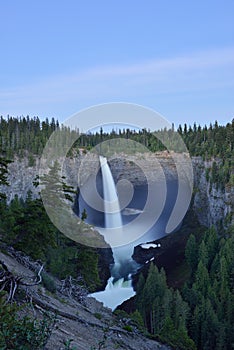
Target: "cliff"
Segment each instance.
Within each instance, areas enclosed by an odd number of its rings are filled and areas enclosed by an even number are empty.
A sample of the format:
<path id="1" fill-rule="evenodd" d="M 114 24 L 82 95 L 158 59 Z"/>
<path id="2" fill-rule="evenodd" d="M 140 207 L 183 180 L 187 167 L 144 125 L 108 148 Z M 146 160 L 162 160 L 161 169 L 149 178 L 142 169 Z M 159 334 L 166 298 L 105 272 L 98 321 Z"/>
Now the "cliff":
<path id="1" fill-rule="evenodd" d="M 217 226 L 219 222 L 224 220 L 224 219 L 229 213 L 233 213 L 234 203 L 234 189 L 229 186 L 225 186 L 224 189 L 219 188 L 216 183 L 211 183 L 206 177 L 206 170 L 212 168 L 212 161 L 205 162 L 199 157 L 195 157 L 191 160 L 193 161 L 194 181 L 194 194 L 193 209 L 196 214 L 200 224 L 209 227 L 213 225 Z"/>
<path id="2" fill-rule="evenodd" d="M 224 219 L 227 214 L 233 212 L 234 198 L 233 188 L 227 186 L 222 190 L 217 188 L 216 184 L 210 184 L 206 177 L 206 169 L 212 167 L 212 161 L 208 162 L 204 162 L 201 157 L 192 157 L 194 180 L 194 195 L 192 203 L 192 207 L 198 218 L 200 224 L 209 227 L 213 225 L 217 226 L 220 221 Z M 151 153 L 146 155 L 139 154 L 135 156 L 128 156 L 128 160 L 125 159 L 124 154 L 120 157 L 116 158 L 112 157 L 109 161 L 113 175 L 116 181 L 124 179 L 129 181 L 135 185 L 146 183 L 146 178 L 154 181 L 163 177 L 163 172 L 168 179 L 176 178 L 176 168 L 172 158 L 166 152 L 162 152 L 155 155 Z M 29 166 L 27 158 L 19 159 L 15 157 L 15 161 L 9 165 L 9 174 L 8 178 L 10 186 L 1 188 L 1 191 L 6 192 L 8 203 L 17 195 L 21 198 L 25 199 L 28 191 L 31 190 L 33 198 L 38 197 L 38 190 L 33 186 L 33 182 L 39 170 L 40 162 L 39 158 L 35 158 L 35 166 Z M 81 154 L 76 157 L 66 159 L 63 165 L 63 174 L 66 178 L 67 183 L 76 188 L 78 183 L 78 175 L 80 183 L 84 183 L 89 177 L 96 173 L 99 166 L 98 157 L 93 154 L 88 160 L 88 167 L 85 167 L 85 162 L 81 163 L 85 158 L 85 154 Z"/>

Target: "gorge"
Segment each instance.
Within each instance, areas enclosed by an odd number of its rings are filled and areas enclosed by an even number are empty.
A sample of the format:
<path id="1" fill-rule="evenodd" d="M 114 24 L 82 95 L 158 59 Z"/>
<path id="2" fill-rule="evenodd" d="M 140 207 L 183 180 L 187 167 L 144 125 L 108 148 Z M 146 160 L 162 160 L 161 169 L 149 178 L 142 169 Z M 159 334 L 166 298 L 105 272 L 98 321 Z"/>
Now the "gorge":
<path id="1" fill-rule="evenodd" d="M 206 170 L 211 168 L 213 161 L 205 161 L 200 157 L 192 157 L 193 170 L 194 176 L 194 191 L 193 198 L 191 205 L 201 224 L 208 227 L 212 225 L 217 226 L 218 222 L 223 219 L 226 215 L 232 211 L 233 199 L 232 191 L 230 187 L 225 187 L 223 190 L 218 188 L 215 183 L 211 184 L 209 180 L 206 176 Z M 9 172 L 8 179 L 11 186 L 1 186 L 1 190 L 6 194 L 8 203 L 16 196 L 25 199 L 28 191 L 32 191 L 32 198 L 38 197 L 38 189 L 33 186 L 33 182 L 38 174 L 40 163 L 40 158 L 34 155 L 34 165 L 30 166 L 29 162 L 27 157 L 20 158 L 15 157 L 13 162 L 8 166 Z M 81 151 L 81 154 L 66 159 L 63 168 L 63 173 L 66 177 L 67 183 L 75 187 L 77 186 L 77 175 L 81 161 L 85 156 Z M 172 161 L 164 151 L 155 155 L 160 161 L 162 165 L 167 172 L 168 177 L 172 179 L 176 176 Z M 139 171 L 132 162 L 125 165 L 129 171 L 129 177 L 134 183 L 138 184 L 142 183 Z M 118 181 L 121 176 L 122 161 L 118 160 L 111 160 L 110 158 L 109 163 L 115 181 Z"/>
<path id="2" fill-rule="evenodd" d="M 209 155 L 200 152 L 201 156 L 192 156 L 194 178 L 192 198 L 189 209 L 184 219 L 180 217 L 171 234 L 167 234 L 166 224 L 175 204 L 178 191 L 178 182 L 176 165 L 173 159 L 178 158 L 182 165 L 187 161 L 186 154 L 170 154 L 166 151 L 146 153 L 125 154 L 123 150 L 119 157 L 111 154 L 101 161 L 97 155 L 88 151 L 88 147 L 71 151 L 64 162 L 58 158 L 58 166 L 53 163 L 46 171 L 38 156 L 26 153 L 14 157 L 14 162 L 9 164 L 8 187 L 2 187 L 1 192 L 6 193 L 8 206 L 3 199 L 1 209 L 1 238 L 3 242 L 37 260 L 45 261 L 49 276 L 56 276 L 62 285 L 65 279 L 79 285 L 86 284 L 86 291 L 107 306 L 106 310 L 117 310 L 113 313 L 124 319 L 137 317 L 144 322 L 144 327 L 159 340 L 168 344 L 180 344 L 180 349 L 194 349 L 191 339 L 200 347 L 200 334 L 195 334 L 190 321 L 200 325 L 197 310 L 201 313 L 213 336 L 204 338 L 212 342 L 212 346 L 223 340 L 222 331 L 213 337 L 214 322 L 219 321 L 219 327 L 225 323 L 225 333 L 229 337 L 225 343 L 231 344 L 231 322 L 226 316 L 230 307 L 232 278 L 231 263 L 233 248 L 232 226 L 233 200 L 233 176 L 231 159 L 223 160 L 221 154 Z M 52 177 L 56 194 L 57 184 L 63 182 L 79 189 L 79 195 L 71 194 L 74 204 L 70 204 L 70 210 L 73 214 L 75 226 L 83 229 L 84 245 L 79 240 L 79 228 L 73 238 L 65 234 L 51 223 L 42 201 L 38 196 L 38 189 L 32 185 L 40 169 L 45 181 Z M 123 244 L 115 238 L 108 241 L 109 245 L 103 246 L 104 239 L 100 232 L 106 229 L 111 232 L 117 231 L 121 224 L 124 231 L 119 233 L 123 240 Z M 85 297 L 87 311 L 93 305 L 94 317 L 99 320 L 102 316 L 98 310 L 101 304 L 93 298 Z M 50 281 L 43 281 L 42 290 L 51 291 L 58 297 L 58 288 Z M 182 332 L 178 324 L 179 314 L 174 312 L 175 308 L 182 316 L 187 334 Z M 103 199 L 110 194 L 115 196 L 113 206 L 109 208 Z M 227 276 L 226 281 L 225 297 L 219 299 L 224 290 L 220 282 L 219 276 Z M 149 191 L 152 195 L 152 210 L 145 209 Z M 210 309 L 210 295 L 206 294 L 206 287 L 218 297 L 212 301 L 212 309 Z M 102 204 L 92 207 L 88 201 L 100 197 Z M 98 232 L 100 246 L 89 245 L 91 236 L 95 240 Z M 116 224 L 112 220 L 114 211 L 121 214 L 122 224 L 118 217 Z M 194 310 L 191 294 L 198 296 L 197 305 Z M 127 331 L 135 330 L 133 323 L 123 325 Z M 57 215 L 65 225 L 70 224 L 70 219 L 65 221 L 65 215 Z M 134 223 L 137 217 L 143 219 L 142 226 Z M 172 334 L 165 331 L 170 324 L 174 327 Z M 190 315 L 187 319 L 184 312 L 188 307 Z M 61 198 L 61 186 L 55 199 Z M 160 321 L 164 323 L 164 329 L 160 330 Z M 111 188 L 105 188 L 105 183 L 111 184 Z M 221 273 L 224 266 L 228 273 Z M 93 190 L 96 185 L 97 189 L 95 196 Z M 191 150 L 195 143 L 189 143 Z M 193 148 L 193 154 L 200 154 Z M 145 222 L 154 224 L 144 226 Z M 56 203 L 52 201 L 52 210 Z M 77 215 L 71 210 L 73 206 Z M 151 214 L 157 212 L 156 218 Z M 86 160 L 90 152 L 90 160 Z M 116 187 L 117 195 L 112 187 Z M 109 218 L 105 217 L 109 210 Z M 168 312 L 170 316 L 168 325 Z"/>
<path id="3" fill-rule="evenodd" d="M 232 211 L 232 196 L 231 189 L 227 187 L 223 190 L 217 189 L 216 184 L 210 184 L 205 172 L 212 166 L 212 161 L 208 162 L 204 162 L 201 157 L 193 157 L 192 159 L 194 178 L 194 192 L 190 207 L 201 225 L 209 227 L 213 225 L 217 226 L 226 215 Z M 110 277 L 108 270 L 112 261 L 110 253 L 106 254 L 106 249 L 102 250 L 101 254 L 104 258 L 102 260 L 102 273 L 106 282 L 103 281 L 102 290 L 107 283 L 107 288 L 113 288 L 113 281 L 117 282 L 116 287 L 120 287 L 123 283 L 125 288 L 123 292 L 130 295 L 134 293 L 129 280 L 128 275 L 137 268 L 137 264 L 133 262 L 131 257 L 134 251 L 134 259 L 141 264 L 146 262 L 153 258 L 157 249 L 143 249 L 140 244 L 156 240 L 164 235 L 163 220 L 159 221 L 160 226 L 148 231 L 148 235 L 124 248 L 118 247 L 113 249 L 114 255 L 120 249 L 126 249 L 125 254 L 132 261 L 127 264 L 131 268 L 122 269 L 121 273 L 115 269 L 115 276 Z M 108 160 L 115 183 L 120 182 L 124 178 L 131 182 L 134 186 L 136 194 L 131 204 L 121 212 L 125 224 L 141 213 L 142 204 L 145 194 L 145 178 L 136 163 L 133 155 L 131 161 L 125 159 L 124 154 L 122 158 L 113 158 Z M 9 165 L 9 180 L 10 186 L 4 188 L 9 203 L 16 195 L 20 198 L 25 199 L 28 191 L 32 191 L 32 197 L 36 198 L 38 195 L 37 189 L 33 186 L 33 182 L 38 172 L 40 159 L 36 156 L 34 159 L 35 166 L 29 166 L 27 158 L 19 159 L 15 158 L 14 162 Z M 169 198 L 168 196 L 169 211 L 175 200 L 176 192 L 176 187 L 173 185 L 176 180 L 176 170 L 172 159 L 166 152 L 154 153 L 149 154 L 147 161 L 152 158 L 157 158 L 166 176 L 171 187 L 170 193 L 175 193 Z M 77 177 L 81 164 L 85 157 L 82 151 L 75 157 L 67 157 L 63 165 L 63 174 L 66 178 L 66 182 L 76 188 L 77 184 Z M 97 226 L 103 226 L 103 215 L 96 215 L 88 210 L 88 217 L 86 221 Z M 99 166 L 99 159 L 94 156 L 89 172 L 82 181 L 86 182 L 93 170 L 94 173 Z M 159 184 L 163 172 L 151 173 L 149 168 L 149 178 L 156 177 Z M 140 158 L 141 164 L 148 164 L 142 156 Z M 159 233 L 155 236 L 150 234 L 156 230 Z M 82 212 L 82 201 L 80 197 L 79 204 Z M 157 190 L 160 194 L 160 184 Z M 171 242 L 170 235 L 167 241 Z M 134 249 L 135 245 L 139 248 Z M 139 155 L 137 160 L 139 163 Z"/>

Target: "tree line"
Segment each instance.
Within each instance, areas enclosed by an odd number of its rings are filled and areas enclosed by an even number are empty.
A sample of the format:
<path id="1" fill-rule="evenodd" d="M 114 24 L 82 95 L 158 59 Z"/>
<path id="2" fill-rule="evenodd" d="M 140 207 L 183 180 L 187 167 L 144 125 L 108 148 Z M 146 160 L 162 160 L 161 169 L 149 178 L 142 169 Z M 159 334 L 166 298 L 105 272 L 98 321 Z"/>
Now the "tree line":
<path id="1" fill-rule="evenodd" d="M 173 124 L 170 130 L 165 129 L 158 131 L 144 129 L 134 130 L 129 128 L 115 129 L 107 132 L 101 127 L 99 131 L 83 133 L 79 133 L 79 129 L 74 130 L 59 124 L 59 122 L 53 118 L 49 122 L 48 118 L 42 121 L 37 117 L 31 118 L 29 116 L 17 118 L 8 116 L 7 120 L 0 116 L 0 150 L 10 156 L 15 154 L 20 154 L 25 150 L 34 154 L 41 154 L 44 146 L 51 134 L 56 130 L 61 130 L 69 134 L 76 133 L 78 138 L 75 147 L 84 147 L 89 149 L 104 141 L 115 138 L 120 138 L 131 139 L 144 145 L 152 152 L 160 151 L 166 149 L 160 140 L 162 133 L 167 134 L 168 139 L 171 139 L 172 147 L 177 148 L 172 142 L 177 142 L 174 136 L 178 131 L 192 156 L 201 156 L 205 159 L 210 159 L 211 157 L 230 158 L 233 151 L 234 135 L 234 119 L 226 125 L 218 125 L 217 121 L 212 125 L 202 127 L 196 123 L 192 126 L 186 124 L 180 125 L 176 131 Z"/>
<path id="2" fill-rule="evenodd" d="M 85 152 L 102 143 L 103 150 L 109 145 L 102 142 L 122 138 L 126 140 L 131 140 L 146 147 L 149 151 L 154 152 L 165 151 L 167 147 L 179 152 L 184 150 L 178 137 L 178 133 L 184 142 L 191 156 L 199 156 L 206 160 L 213 160 L 212 166 L 207 171 L 207 178 L 212 183 L 219 184 L 223 190 L 226 184 L 234 185 L 234 175 L 231 169 L 234 167 L 233 150 L 234 146 L 234 119 L 225 126 L 220 125 L 216 122 L 212 125 L 202 127 L 196 123 L 192 126 L 184 125 L 183 128 L 180 124 L 177 131 L 174 126 L 169 130 L 162 130 L 154 132 L 146 129 L 136 130 L 127 128 L 109 131 L 107 132 L 101 127 L 99 131 L 83 133 L 79 133 L 79 129 L 74 130 L 59 124 L 59 122 L 53 118 L 49 122 L 48 118 L 42 121 L 37 117 L 31 118 L 29 116 L 25 117 L 15 118 L 9 116 L 7 119 L 0 117 L 0 155 L 4 155 L 6 159 L 13 160 L 15 156 L 22 157 L 28 157 L 29 162 L 29 166 L 33 166 L 35 162 L 35 155 L 40 156 L 50 136 L 55 130 L 62 132 L 57 134 L 56 144 L 54 146 L 58 148 L 58 151 L 65 149 L 70 143 L 71 138 L 77 139 L 69 151 L 67 155 L 78 154 L 80 147 Z M 128 146 L 134 151 L 134 142 Z M 119 150 L 124 152 L 124 148 Z"/>

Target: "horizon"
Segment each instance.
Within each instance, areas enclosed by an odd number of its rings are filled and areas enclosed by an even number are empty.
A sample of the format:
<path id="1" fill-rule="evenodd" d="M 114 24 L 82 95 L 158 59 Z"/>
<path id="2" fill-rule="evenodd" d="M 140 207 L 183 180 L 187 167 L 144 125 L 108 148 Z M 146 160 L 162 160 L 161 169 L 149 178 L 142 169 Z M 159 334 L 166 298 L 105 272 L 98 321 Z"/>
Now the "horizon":
<path id="1" fill-rule="evenodd" d="M 137 132 L 144 130 L 148 132 L 162 131 L 163 129 L 152 130 L 148 128 L 142 128 L 126 123 L 127 124 L 116 123 L 110 122 L 110 123 L 97 126 L 87 130 L 86 132 L 81 132 L 81 134 L 88 134 L 99 133 L 100 129 L 102 128 L 104 132 L 109 133 L 113 131 L 118 134 L 121 129 L 121 131 L 129 129 Z M 231 120 L 226 122 L 222 125 L 217 119 L 213 122 L 209 121 L 207 123 L 203 124 L 198 123 L 195 121 L 188 124 L 187 123 L 175 125 L 173 121 L 171 122 L 172 128 L 168 129 L 169 130 L 175 128 L 175 131 L 178 131 L 179 126 L 181 126 L 183 131 L 185 124 L 189 128 L 190 126 L 193 130 L 193 127 L 196 123 L 196 127 L 201 127 L 203 130 L 205 127 L 209 128 L 210 126 L 214 127 L 217 121 L 219 127 L 225 127 L 229 124 L 233 123 L 234 117 L 232 117 Z M 45 122 L 47 118 L 50 125 L 53 119 L 57 123 L 58 121 L 60 127 L 64 126 L 70 128 L 63 122 L 59 121 L 56 117 L 52 116 L 51 118 L 45 117 L 40 117 L 36 115 L 35 116 L 25 115 L 16 116 L 8 115 L 4 116 L 0 114 L 0 118 L 6 121 L 11 118 L 21 121 L 24 117 L 26 120 L 29 116 L 30 121 L 31 120 L 39 118 L 40 123 Z"/>
<path id="2" fill-rule="evenodd" d="M 195 3 L 188 3 L 184 0 L 174 3 L 160 0 L 156 2 L 151 0 L 144 4 L 130 1 L 126 3 L 121 0 L 116 4 L 103 0 L 97 3 L 89 1 L 83 3 L 72 0 L 69 3 L 43 0 L 38 3 L 23 0 L 2 3 L 1 10 L 0 34 L 2 51 L 0 70 L 0 115 L 20 116 L 24 115 L 55 118 L 61 123 L 77 112 L 92 106 L 110 102 L 130 102 L 150 108 L 159 113 L 176 126 L 186 124 L 191 125 L 195 122 L 202 126 L 216 121 L 223 126 L 231 121 L 234 115 L 233 101 L 234 89 L 234 27 L 233 23 L 234 1 L 226 0 L 225 4 L 209 0 L 205 3 L 199 0 Z"/>

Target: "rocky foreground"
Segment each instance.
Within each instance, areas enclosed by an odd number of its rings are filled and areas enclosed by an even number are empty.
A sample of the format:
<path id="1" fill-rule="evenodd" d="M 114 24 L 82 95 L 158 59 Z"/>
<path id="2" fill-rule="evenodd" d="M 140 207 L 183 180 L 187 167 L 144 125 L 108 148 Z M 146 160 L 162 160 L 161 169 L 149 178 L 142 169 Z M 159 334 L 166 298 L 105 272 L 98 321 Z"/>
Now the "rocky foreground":
<path id="1" fill-rule="evenodd" d="M 64 344 L 71 339 L 70 349 L 83 350 L 90 350 L 103 349 L 112 350 L 117 349 L 140 350 L 169 350 L 170 348 L 146 337 L 133 325 L 129 324 L 130 319 L 121 319 L 113 314 L 110 309 L 106 308 L 94 299 L 83 295 L 81 302 L 66 294 L 59 291 L 59 281 L 55 281 L 58 288 L 55 294 L 48 292 L 41 284 L 33 286 L 29 288 L 23 286 L 20 288 L 27 288 L 27 295 L 31 303 L 30 312 L 32 317 L 41 317 L 42 311 L 49 311 L 57 314 L 57 321 L 50 338 L 46 346 L 45 350 L 63 350 L 66 348 Z M 19 276 L 28 281 L 35 279 L 35 273 L 28 267 L 26 267 L 23 261 L 19 262 L 11 252 L 0 252 L 0 259 L 14 275 Z"/>

